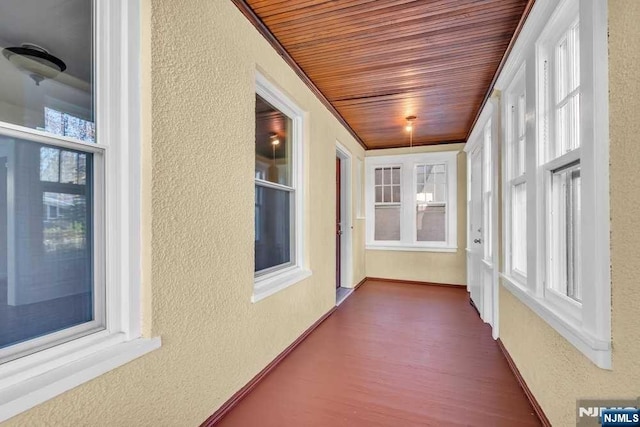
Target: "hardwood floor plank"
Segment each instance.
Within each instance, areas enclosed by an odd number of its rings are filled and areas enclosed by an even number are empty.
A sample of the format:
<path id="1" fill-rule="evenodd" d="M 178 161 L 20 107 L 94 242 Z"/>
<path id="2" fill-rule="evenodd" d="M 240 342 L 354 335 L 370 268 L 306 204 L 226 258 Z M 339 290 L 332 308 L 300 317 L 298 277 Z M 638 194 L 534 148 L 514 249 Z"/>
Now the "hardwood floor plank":
<path id="1" fill-rule="evenodd" d="M 218 425 L 227 427 L 314 426 L 509 426 L 540 426 L 540 422 L 510 369 L 497 344 L 491 337 L 490 328 L 482 322 L 469 304 L 465 289 L 397 283 L 367 281 L 260 383 Z"/>

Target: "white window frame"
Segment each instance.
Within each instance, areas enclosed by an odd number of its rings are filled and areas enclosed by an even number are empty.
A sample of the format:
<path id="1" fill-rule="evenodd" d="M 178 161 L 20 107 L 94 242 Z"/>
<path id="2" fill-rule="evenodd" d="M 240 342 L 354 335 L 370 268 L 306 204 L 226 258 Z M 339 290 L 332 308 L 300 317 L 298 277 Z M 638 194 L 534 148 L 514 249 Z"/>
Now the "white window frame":
<path id="1" fill-rule="evenodd" d="M 535 100 L 527 100 L 528 117 L 535 118 L 535 126 L 527 128 L 535 142 L 527 151 L 528 227 L 528 282 L 524 285 L 513 280 L 506 271 L 501 274 L 504 286 L 536 313 L 596 365 L 604 369 L 611 369 L 611 289 L 609 239 L 609 144 L 607 3 L 599 0 L 564 0 L 559 3 L 553 0 L 539 0 L 535 5 L 496 86 L 501 87 L 521 64 L 527 63 L 526 92 L 535 94 Z M 547 239 L 546 235 L 548 179 L 549 171 L 580 159 L 581 173 L 582 303 L 578 304 L 559 298 L 547 289 Z M 577 14 L 579 18 L 580 32 L 580 148 L 546 163 L 546 131 L 547 97 L 544 81 L 544 51 L 550 40 L 549 35 L 562 33 L 575 23 Z"/>
<path id="2" fill-rule="evenodd" d="M 103 215 L 96 210 L 94 217 L 109 232 L 108 240 L 102 230 L 95 231 L 96 278 L 105 282 L 106 324 L 103 330 L 0 364 L 0 423 L 41 403 L 160 347 L 160 338 L 142 338 L 141 332 L 140 286 L 141 282 L 141 217 L 140 76 L 139 52 L 140 6 L 138 1 L 114 0 L 110 1 L 96 1 L 94 9 L 96 78 L 95 94 L 98 143 L 89 143 L 7 123 L 0 123 L 0 133 L 6 136 L 94 153 L 95 200 L 102 199 Z"/>
<path id="3" fill-rule="evenodd" d="M 375 250 L 448 252 L 457 252 L 457 151 L 452 151 L 441 152 L 365 157 L 365 194 L 366 216 L 366 249 Z M 447 196 L 446 207 L 446 239 L 442 242 L 427 242 L 417 241 L 416 222 L 416 168 L 420 165 L 438 165 L 443 163 L 446 168 Z M 401 237 L 399 241 L 375 241 L 375 169 L 382 167 L 396 167 L 401 166 L 401 208 L 400 233 Z"/>
<path id="4" fill-rule="evenodd" d="M 529 136 L 527 131 L 526 114 L 527 96 L 525 84 L 526 78 L 525 65 L 523 64 L 516 73 L 504 94 L 503 122 L 504 126 L 503 163 L 503 191 L 504 203 L 503 207 L 504 217 L 504 240 L 503 244 L 505 257 L 504 268 L 505 273 L 512 281 L 523 287 L 527 287 L 527 271 L 521 271 L 513 266 L 514 249 L 513 244 L 514 215 L 513 208 L 513 196 L 515 187 L 525 183 L 528 195 L 530 186 L 527 174 L 528 167 L 527 160 L 527 149 Z M 520 154 L 520 135 L 515 134 L 512 106 L 518 103 L 521 96 L 525 98 L 524 149 L 524 170 L 517 177 L 514 172 L 517 168 L 515 154 Z M 525 230 L 528 242 L 528 225 Z M 525 245 L 524 250 L 527 258 L 527 249 Z M 530 264 L 527 259 L 527 270 Z M 526 200 L 529 207 L 528 196 Z M 527 220 L 529 215 L 527 211 Z"/>
<path id="5" fill-rule="evenodd" d="M 292 259 L 290 263 L 264 270 L 256 273 L 251 301 L 255 303 L 268 297 L 311 276 L 312 272 L 307 268 L 305 256 L 304 197 L 304 178 L 305 112 L 300 108 L 279 88 L 260 72 L 256 70 L 256 94 L 291 119 L 292 124 L 291 129 L 291 171 L 292 181 L 290 187 L 286 187 L 287 191 L 291 190 L 295 194 L 292 198 L 291 233 Z M 281 189 L 286 188 L 278 184 L 263 182 L 263 186 Z"/>

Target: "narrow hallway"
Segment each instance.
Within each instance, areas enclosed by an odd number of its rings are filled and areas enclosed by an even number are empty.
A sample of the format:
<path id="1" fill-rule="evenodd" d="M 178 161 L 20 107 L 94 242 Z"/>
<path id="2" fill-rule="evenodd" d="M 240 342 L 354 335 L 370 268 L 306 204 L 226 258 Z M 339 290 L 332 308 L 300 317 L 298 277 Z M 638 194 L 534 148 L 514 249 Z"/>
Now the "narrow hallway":
<path id="1" fill-rule="evenodd" d="M 491 337 L 490 328 L 482 322 L 470 305 L 465 288 L 442 287 L 368 281 L 351 296 L 220 422 L 219 426 L 411 426 L 415 425 L 532 426 L 540 424 L 523 392 L 509 368 L 498 346 Z"/>

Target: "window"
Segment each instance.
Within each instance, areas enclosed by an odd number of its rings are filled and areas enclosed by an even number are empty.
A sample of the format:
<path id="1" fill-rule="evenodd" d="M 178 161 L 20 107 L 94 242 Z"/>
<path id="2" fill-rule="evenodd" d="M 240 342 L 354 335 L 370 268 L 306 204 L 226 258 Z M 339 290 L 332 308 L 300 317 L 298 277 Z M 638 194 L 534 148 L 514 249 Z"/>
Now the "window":
<path id="1" fill-rule="evenodd" d="M 492 262 L 493 258 L 493 249 L 492 245 L 493 237 L 492 221 L 493 197 L 493 172 L 492 149 L 492 140 L 491 136 L 492 128 L 492 121 L 490 118 L 484 128 L 483 135 L 483 224 L 482 232 L 483 234 L 483 257 L 485 261 Z"/>
<path id="2" fill-rule="evenodd" d="M 137 75 L 139 50 L 136 38 L 124 40 L 122 34 L 136 34 L 138 25 L 136 1 L 98 2 L 77 0 L 67 14 L 57 14 L 56 25 L 40 25 L 49 21 L 51 11 L 49 7 L 32 8 L 18 2 L 11 3 L 0 17 L 0 38 L 5 44 L 0 66 L 0 259 L 0 422 L 20 412 L 158 347 L 159 339 L 140 339 L 139 279 L 140 259 L 139 225 L 139 184 L 138 79 Z M 17 56 L 12 46 L 44 52 L 41 47 L 23 43 L 23 34 L 28 34 L 29 41 L 52 48 L 51 53 L 66 63 L 66 69 L 58 72 L 45 66 L 34 67 Z M 120 51 L 104 49 L 114 37 L 127 49 Z M 68 28 L 64 44 L 54 45 L 60 28 Z M 112 73 L 118 75 L 117 84 L 112 86 Z M 109 68 L 96 69 L 96 64 L 109 64 Z M 69 377 L 68 368 L 75 371 L 73 378 Z M 130 70 L 131 75 L 123 75 L 123 69 Z"/>
<path id="3" fill-rule="evenodd" d="M 303 137 L 302 130 L 303 112 L 262 75 L 257 73 L 256 83 L 255 114 L 255 240 L 255 286 L 252 301 L 256 302 L 307 277 L 311 274 L 304 266 L 303 254 L 304 234 L 302 210 L 303 197 L 302 162 Z"/>
<path id="4" fill-rule="evenodd" d="M 547 113 L 544 117 L 545 123 L 552 131 L 545 134 L 542 143 L 544 178 L 544 189 L 547 207 L 546 228 L 547 247 L 546 260 L 546 281 L 549 291 L 579 302 L 581 301 L 581 284 L 580 277 L 581 261 L 580 240 L 581 207 L 580 198 L 580 70 L 580 53 L 579 23 L 577 17 L 566 30 L 560 33 L 559 37 L 548 40 L 547 49 L 543 54 L 543 92 L 547 105 Z"/>
<path id="5" fill-rule="evenodd" d="M 505 92 L 505 171 L 505 268 L 502 275 L 504 286 L 598 366 L 604 368 L 611 368 L 611 294 L 609 246 L 608 120 L 607 3 L 594 0 L 564 0 L 558 3 L 550 2 L 532 12 L 526 24 L 543 30 L 526 32 L 526 41 L 520 41 L 521 51 L 513 53 L 516 63 L 504 65 L 512 70 L 520 69 L 511 80 L 519 83 L 510 84 Z M 519 114 L 524 87 L 527 94 L 535 94 L 535 114 Z M 521 228 L 529 230 L 525 245 L 517 246 L 523 239 L 515 237 Z M 520 127 L 524 117 L 528 123 L 523 136 Z M 527 148 L 524 157 L 520 154 L 524 139 Z M 527 267 L 526 278 L 518 273 L 523 266 Z M 525 62 L 529 64 L 526 75 L 522 72 Z"/>
<path id="6" fill-rule="evenodd" d="M 505 186 L 507 237 L 508 244 L 506 248 L 506 270 L 511 277 L 522 284 L 526 283 L 527 271 L 527 186 L 526 163 L 526 108 L 524 67 L 518 73 L 506 95 L 506 168 L 506 182 Z"/>
<path id="7" fill-rule="evenodd" d="M 455 251 L 457 247 L 456 234 L 456 152 L 443 152 L 409 155 L 372 157 L 366 158 L 367 248 L 387 250 L 418 250 Z"/>

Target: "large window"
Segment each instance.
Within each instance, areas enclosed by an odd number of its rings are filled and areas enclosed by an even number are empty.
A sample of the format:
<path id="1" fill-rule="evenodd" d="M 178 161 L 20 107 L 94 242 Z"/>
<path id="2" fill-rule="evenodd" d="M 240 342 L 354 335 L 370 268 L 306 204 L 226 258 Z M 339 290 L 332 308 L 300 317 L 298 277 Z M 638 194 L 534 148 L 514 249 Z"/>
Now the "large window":
<path id="1" fill-rule="evenodd" d="M 457 246 L 456 237 L 456 152 L 442 152 L 423 154 L 376 157 L 368 157 L 366 163 L 367 249 L 455 251 Z"/>
<path id="2" fill-rule="evenodd" d="M 520 41 L 521 48 L 513 53 L 505 68 L 511 70 L 510 76 L 498 79 L 498 88 L 506 80 L 504 112 L 504 153 L 505 225 L 504 242 L 506 258 L 503 281 L 506 287 L 598 366 L 609 369 L 611 362 L 609 235 L 607 39 L 607 3 L 595 0 L 542 1 L 526 23 L 536 31 L 523 31 L 527 40 Z M 528 98 L 521 102 L 525 90 Z"/>
<path id="3" fill-rule="evenodd" d="M 255 265 L 255 288 L 253 298 L 254 302 L 266 297 L 311 275 L 304 267 L 303 250 L 304 235 L 302 209 L 303 176 L 302 161 L 303 137 L 303 112 L 276 87 L 259 73 L 257 79 L 255 105 Z"/>
<path id="4" fill-rule="evenodd" d="M 56 2 L 44 2 L 36 8 L 22 2 L 8 2 L 0 15 L 0 229 L 0 421 L 158 347 L 160 341 L 140 339 L 139 280 L 140 261 L 139 154 L 138 62 L 139 52 L 137 38 L 128 39 L 122 34 L 138 34 L 138 2 L 69 0 L 62 14 Z M 112 43 L 125 49 L 104 49 Z"/>

